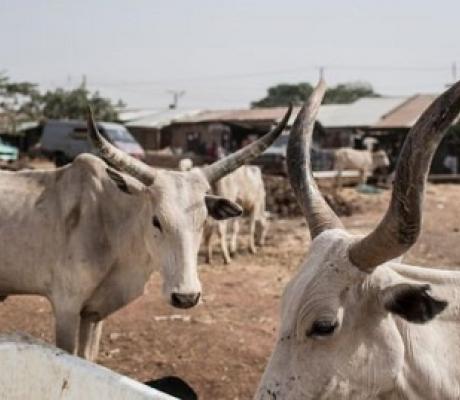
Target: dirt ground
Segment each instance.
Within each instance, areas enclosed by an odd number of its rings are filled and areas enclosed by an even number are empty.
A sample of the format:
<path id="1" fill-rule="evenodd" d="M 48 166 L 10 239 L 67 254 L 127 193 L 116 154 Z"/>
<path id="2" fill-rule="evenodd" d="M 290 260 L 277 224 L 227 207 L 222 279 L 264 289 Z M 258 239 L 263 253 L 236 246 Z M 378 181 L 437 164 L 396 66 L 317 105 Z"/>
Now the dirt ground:
<path id="1" fill-rule="evenodd" d="M 244 247 L 232 265 L 222 265 L 220 254 L 216 254 L 214 266 L 207 266 L 200 262 L 200 275 L 204 288 L 203 303 L 192 310 L 182 311 L 168 306 L 160 295 L 160 276 L 155 272 L 147 286 L 145 295 L 109 318 L 105 324 L 99 363 L 138 380 L 145 380 L 172 374 L 186 379 L 196 390 L 202 400 L 213 399 L 231 400 L 251 399 L 263 370 L 275 339 L 278 317 L 278 308 L 283 287 L 292 275 L 308 248 L 308 236 L 305 223 L 300 218 L 274 221 L 270 229 L 267 246 L 254 257 L 246 251 L 247 234 L 245 228 L 240 242 Z M 425 206 L 423 235 L 417 244 L 406 257 L 406 261 L 423 265 L 460 266 L 460 219 L 457 208 L 460 197 L 460 185 L 429 185 Z M 0 332 L 24 331 L 47 341 L 53 340 L 53 322 L 48 301 L 35 297 L 11 297 L 0 305 Z M 388 191 L 378 195 L 359 195 L 348 188 L 347 196 L 353 201 L 359 202 L 363 212 L 343 219 L 346 226 L 356 232 L 363 232 L 372 228 L 386 209 L 389 196 Z"/>

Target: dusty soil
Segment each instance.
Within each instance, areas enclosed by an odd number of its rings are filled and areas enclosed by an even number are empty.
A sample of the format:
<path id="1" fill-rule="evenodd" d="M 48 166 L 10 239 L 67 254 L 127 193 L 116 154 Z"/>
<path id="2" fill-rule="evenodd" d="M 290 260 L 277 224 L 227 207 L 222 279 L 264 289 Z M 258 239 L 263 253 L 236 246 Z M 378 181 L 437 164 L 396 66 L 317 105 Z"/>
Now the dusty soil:
<path id="1" fill-rule="evenodd" d="M 99 362 L 112 369 L 140 380 L 144 380 L 172 374 L 185 378 L 197 391 L 202 399 L 220 399 L 224 400 L 251 399 L 274 342 L 278 318 L 278 308 L 282 290 L 308 248 L 308 237 L 305 224 L 301 218 L 273 221 L 267 245 L 257 256 L 252 256 L 243 248 L 233 264 L 226 266 L 220 263 L 220 256 L 216 254 L 214 266 L 200 264 L 200 274 L 205 291 L 203 304 L 189 311 L 182 311 L 169 307 L 160 296 L 160 276 L 155 273 L 148 284 L 145 295 L 109 318 L 105 325 Z M 460 219 L 456 205 L 460 196 L 460 185 L 431 185 L 428 190 L 423 234 L 418 243 L 406 257 L 406 261 L 423 265 L 460 266 Z M 48 341 L 53 340 L 53 322 L 50 307 L 46 300 L 34 297 L 11 297 L 0 305 L 0 332 L 24 331 Z M 388 192 L 377 195 L 358 195 L 349 188 L 345 194 L 352 202 L 358 202 L 362 213 L 343 219 L 347 227 L 357 232 L 371 229 L 385 210 L 389 196 Z M 246 229 L 240 241 L 246 247 Z"/>

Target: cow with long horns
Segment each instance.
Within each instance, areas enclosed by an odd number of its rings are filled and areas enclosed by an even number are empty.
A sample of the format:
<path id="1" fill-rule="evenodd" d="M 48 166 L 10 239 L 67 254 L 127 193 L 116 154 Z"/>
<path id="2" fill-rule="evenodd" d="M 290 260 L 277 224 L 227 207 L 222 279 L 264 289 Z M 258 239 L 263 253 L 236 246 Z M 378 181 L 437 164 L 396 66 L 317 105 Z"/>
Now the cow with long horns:
<path id="1" fill-rule="evenodd" d="M 120 151 L 101 136 L 91 114 L 88 119 L 88 129 L 91 140 L 106 162 L 95 156 L 87 154 L 79 156 L 72 164 L 53 171 L 0 172 L 0 301 L 13 294 L 33 294 L 47 297 L 52 305 L 56 321 L 56 342 L 59 347 L 89 359 L 96 358 L 103 319 L 142 294 L 147 281 L 154 270 L 161 270 L 163 277 L 163 292 L 174 307 L 187 308 L 196 305 L 200 298 L 201 288 L 197 273 L 197 254 L 201 239 L 203 225 L 208 214 L 219 221 L 240 215 L 241 208 L 227 199 L 207 194 L 211 184 L 263 152 L 279 135 L 285 126 L 290 114 L 290 109 L 278 126 L 257 141 L 227 157 L 201 169 L 185 172 L 157 170 Z"/>
<path id="2" fill-rule="evenodd" d="M 408 134 L 399 158 L 390 206 L 383 219 L 374 231 L 364 236 L 349 234 L 319 192 L 310 169 L 310 148 L 313 126 L 325 89 L 325 84 L 321 82 L 300 112 L 291 131 L 287 153 L 290 182 L 307 220 L 312 240 L 309 253 L 283 294 L 280 326 L 277 342 L 256 394 L 256 400 L 361 399 L 435 399 L 452 400 L 460 398 L 460 272 L 418 267 L 401 263 L 399 258 L 417 241 L 421 227 L 422 209 L 426 180 L 433 155 L 447 128 L 455 119 L 460 109 L 460 81 L 441 95 L 423 114 Z"/>

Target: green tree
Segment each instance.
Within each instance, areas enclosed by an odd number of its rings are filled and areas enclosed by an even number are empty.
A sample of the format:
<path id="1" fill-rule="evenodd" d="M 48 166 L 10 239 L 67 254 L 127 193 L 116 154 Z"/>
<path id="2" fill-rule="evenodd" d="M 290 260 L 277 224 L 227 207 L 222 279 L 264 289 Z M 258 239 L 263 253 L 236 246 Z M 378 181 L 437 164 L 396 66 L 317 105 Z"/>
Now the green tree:
<path id="1" fill-rule="evenodd" d="M 309 83 L 289 84 L 284 83 L 268 88 L 267 92 L 267 96 L 257 101 L 251 102 L 251 107 L 255 108 L 260 107 L 269 107 L 284 106 L 291 102 L 295 105 L 300 105 L 309 97 L 313 90 L 313 87 Z"/>
<path id="2" fill-rule="evenodd" d="M 4 73 L 0 73 L 0 107 L 7 116 L 8 122 L 3 128 L 8 131 L 15 132 L 19 122 L 34 120 L 40 117 L 42 109 L 40 92 L 35 84 L 28 82 L 12 82 Z"/>
<path id="3" fill-rule="evenodd" d="M 55 119 L 65 118 L 74 119 L 82 119 L 86 118 L 88 108 L 88 104 L 90 104 L 96 119 L 103 121 L 118 121 L 118 112 L 116 106 L 108 99 L 101 96 L 97 91 L 91 94 L 83 84 L 79 87 L 72 90 L 67 90 L 60 88 L 53 91 L 48 91 L 43 95 L 42 100 L 44 105 L 43 110 L 43 114 L 46 118 Z M 119 101 L 118 105 L 124 104 Z"/>
<path id="4" fill-rule="evenodd" d="M 324 99 L 324 104 L 346 104 L 351 103 L 362 97 L 380 97 L 379 93 L 375 93 L 371 85 L 367 83 L 363 82 L 354 82 L 350 83 L 339 84 L 327 90 Z"/>
<path id="5" fill-rule="evenodd" d="M 96 119 L 103 121 L 118 121 L 118 110 L 126 105 L 120 100 L 114 105 L 111 100 L 100 95 L 99 92 L 90 93 L 84 83 L 75 89 L 67 90 L 60 88 L 48 91 L 44 94 L 41 94 L 37 85 L 29 82 L 12 82 L 5 74 L 0 72 L 0 109 L 7 115 L 8 123 L 1 128 L 11 132 L 15 132 L 18 124 L 24 121 L 36 121 L 43 118 L 58 119 L 64 118 L 73 119 L 85 119 L 87 114 L 88 104 L 91 105 Z"/>
<path id="6" fill-rule="evenodd" d="M 251 102 L 251 107 L 265 107 L 286 106 L 290 101 L 295 105 L 301 105 L 310 95 L 313 90 L 313 86 L 304 82 L 296 84 L 280 84 L 270 87 L 267 91 L 267 95 L 263 98 L 257 101 Z M 380 95 L 375 92 L 370 84 L 362 82 L 354 82 L 352 83 L 339 84 L 327 90 L 323 103 L 326 104 L 342 104 L 351 103 L 362 97 L 379 97 Z"/>

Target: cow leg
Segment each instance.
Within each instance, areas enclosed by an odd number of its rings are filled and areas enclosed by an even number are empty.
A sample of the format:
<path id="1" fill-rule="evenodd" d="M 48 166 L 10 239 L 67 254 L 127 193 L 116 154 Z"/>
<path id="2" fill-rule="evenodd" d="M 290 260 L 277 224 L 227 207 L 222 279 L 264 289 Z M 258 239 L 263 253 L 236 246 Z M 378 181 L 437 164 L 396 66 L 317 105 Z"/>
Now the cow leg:
<path id="1" fill-rule="evenodd" d="M 98 321 L 100 322 L 95 323 L 95 325 L 93 333 L 93 338 L 91 348 L 91 359 L 92 361 L 96 361 L 99 353 L 100 347 L 101 337 L 102 335 L 103 321 Z"/>
<path id="2" fill-rule="evenodd" d="M 335 181 L 335 189 L 337 190 L 341 190 L 342 186 L 342 170 L 341 168 L 337 170 L 337 173 Z"/>
<path id="3" fill-rule="evenodd" d="M 103 321 L 95 321 L 91 318 L 87 316 L 82 315 L 81 319 L 79 341 L 78 355 L 90 361 L 95 361 L 98 355 L 100 339 L 102 331 L 102 327 Z"/>
<path id="4" fill-rule="evenodd" d="M 206 250 L 206 263 L 208 264 L 212 264 L 213 248 L 213 244 L 212 240 L 214 231 L 214 226 L 211 224 L 206 223 L 204 229 L 203 235 L 204 243 Z"/>
<path id="5" fill-rule="evenodd" d="M 79 340 L 78 352 L 78 356 L 86 359 L 91 361 L 91 346 L 95 323 L 89 319 L 82 316 L 80 325 Z"/>
<path id="6" fill-rule="evenodd" d="M 368 175 L 365 169 L 361 170 L 360 172 L 361 178 L 360 176 L 361 185 L 365 185 L 367 182 Z"/>
<path id="7" fill-rule="evenodd" d="M 77 354 L 78 344 L 77 340 L 79 332 L 80 324 L 80 316 L 78 311 L 68 310 L 59 309 L 55 309 L 55 326 L 56 346 L 68 352 L 68 353 L 76 355 Z"/>
<path id="8" fill-rule="evenodd" d="M 267 230 L 268 221 L 264 218 L 257 221 L 258 226 L 257 245 L 261 246 L 261 247 L 265 245 Z"/>
<path id="9" fill-rule="evenodd" d="M 239 232 L 240 228 L 239 221 L 238 219 L 233 219 L 232 222 L 232 234 L 230 246 L 230 253 L 233 257 L 236 254 L 237 250 L 237 239 Z"/>
<path id="10" fill-rule="evenodd" d="M 257 250 L 256 251 L 255 240 L 255 233 L 256 221 L 256 217 L 255 210 L 253 210 L 250 215 L 250 223 L 249 242 L 249 249 L 252 254 L 256 254 Z"/>
<path id="11" fill-rule="evenodd" d="M 228 249 L 227 234 L 227 223 L 226 221 L 222 221 L 218 223 L 218 230 L 220 238 L 221 249 L 224 259 L 225 264 L 230 264 L 231 260 Z"/>

